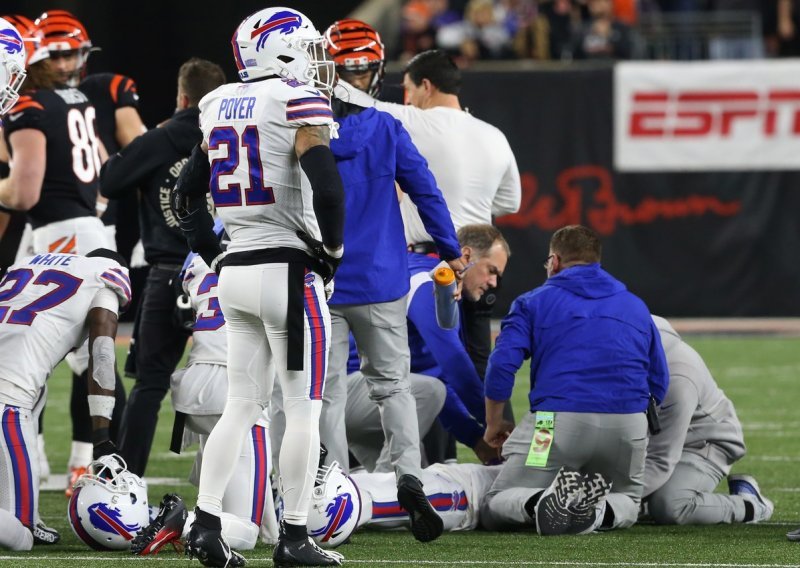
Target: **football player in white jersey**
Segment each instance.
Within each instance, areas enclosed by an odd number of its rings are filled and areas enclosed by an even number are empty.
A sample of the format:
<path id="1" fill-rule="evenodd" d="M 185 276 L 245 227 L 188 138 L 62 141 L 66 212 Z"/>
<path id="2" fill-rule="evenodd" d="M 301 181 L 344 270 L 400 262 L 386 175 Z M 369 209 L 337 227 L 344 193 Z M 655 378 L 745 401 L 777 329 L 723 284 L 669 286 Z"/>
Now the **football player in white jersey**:
<path id="1" fill-rule="evenodd" d="M 114 406 L 115 363 L 114 340 L 116 335 L 118 311 L 130 302 L 131 287 L 124 261 L 117 253 L 106 249 L 96 249 L 84 257 L 70 254 L 42 254 L 27 258 L 11 267 L 0 284 L 0 408 L 3 434 L 0 441 L 0 545 L 15 550 L 30 550 L 36 534 L 39 476 L 36 423 L 46 398 L 45 381 L 59 362 L 73 349 L 83 344 L 88 336 L 90 350 L 89 371 L 89 406 L 93 424 L 95 456 L 113 453 L 115 447 L 109 440 L 109 425 Z"/>
<path id="2" fill-rule="evenodd" d="M 480 528 L 479 514 L 481 502 L 500 472 L 501 466 L 487 466 L 476 464 L 444 464 L 436 463 L 422 470 L 421 476 L 427 500 L 442 518 L 445 531 L 456 531 L 475 530 Z M 409 514 L 401 507 L 398 500 L 396 484 L 392 473 L 375 473 L 359 472 L 348 475 L 355 487 L 357 495 L 351 497 L 360 501 L 354 508 L 358 515 L 357 527 L 387 529 L 410 528 Z M 309 528 L 326 544 L 334 546 L 338 544 L 335 540 L 326 542 L 323 534 L 327 536 L 339 529 L 347 530 L 348 526 L 343 521 L 330 518 L 329 512 L 336 509 L 328 503 L 319 501 L 318 496 L 329 501 L 349 489 L 344 482 L 341 487 L 333 490 L 324 486 L 315 491 Z M 321 474 L 318 478 L 326 482 L 329 478 Z M 340 527 L 332 527 L 331 523 L 340 522 Z M 333 476 L 334 483 L 339 476 Z M 325 526 L 325 532 L 318 529 Z"/>
<path id="3" fill-rule="evenodd" d="M 280 537 L 273 556 L 275 566 L 340 565 L 342 556 L 318 548 L 307 536 L 306 523 L 319 452 L 319 425 L 330 329 L 324 286 L 332 277 L 343 253 L 343 188 L 329 144 L 332 115 L 329 97 L 335 75 L 332 61 L 328 61 L 323 38 L 303 14 L 288 8 L 267 8 L 247 17 L 235 32 L 231 45 L 242 82 L 220 86 L 200 101 L 203 143 L 197 147 L 181 173 L 173 197 L 173 206 L 192 249 L 200 254 L 211 268 L 220 273 L 218 298 L 227 323 L 229 391 L 224 413 L 206 442 L 195 517 L 186 550 L 207 566 L 239 565 L 221 535 L 222 498 L 247 434 L 269 402 L 275 374 L 282 385 L 287 426 L 280 456 L 281 488 L 285 508 Z M 212 229 L 204 195 L 209 191 L 231 241 L 224 258 Z"/>
<path id="4" fill-rule="evenodd" d="M 185 428 L 200 437 L 200 446 L 190 478 L 197 485 L 205 445 L 210 433 L 222 414 L 227 396 L 227 346 L 225 322 L 217 297 L 218 277 L 197 254 L 190 254 L 183 271 L 183 289 L 195 314 L 192 345 L 186 367 L 174 372 L 171 379 L 172 404 L 176 412 L 176 420 L 185 419 Z M 222 500 L 222 535 L 234 550 L 252 550 L 256 544 L 260 529 L 265 530 L 273 544 L 277 541 L 277 525 L 269 478 L 271 467 L 269 437 L 267 433 L 268 418 L 266 409 L 251 430 L 239 456 Z M 186 537 L 194 519 L 193 513 L 185 514 L 185 506 L 178 495 L 167 495 L 161 503 L 161 509 L 155 520 L 133 540 L 131 549 L 136 555 L 154 555 L 167 544 Z"/>

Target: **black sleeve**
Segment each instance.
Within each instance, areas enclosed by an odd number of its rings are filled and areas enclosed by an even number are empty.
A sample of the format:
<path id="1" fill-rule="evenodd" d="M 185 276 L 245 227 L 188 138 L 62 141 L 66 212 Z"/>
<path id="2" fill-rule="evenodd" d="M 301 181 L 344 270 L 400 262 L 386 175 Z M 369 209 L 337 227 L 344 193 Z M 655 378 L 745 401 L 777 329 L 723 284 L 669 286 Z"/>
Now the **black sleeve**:
<path id="1" fill-rule="evenodd" d="M 207 208 L 207 195 L 210 176 L 210 167 L 207 156 L 198 143 L 193 150 L 189 159 L 182 169 L 172 193 L 171 205 L 183 233 L 191 249 L 199 254 L 208 265 L 222 252 L 217 235 L 213 231 L 214 221 Z"/>
<path id="2" fill-rule="evenodd" d="M 344 215 L 344 188 L 335 161 L 333 154 L 328 146 L 318 145 L 307 150 L 300 158 L 300 164 L 309 179 L 313 193 L 313 207 L 321 233 L 323 243 L 330 249 L 337 249 L 343 243 Z"/>
<path id="3" fill-rule="evenodd" d="M 108 159 L 102 166 L 100 174 L 100 191 L 103 196 L 109 198 L 120 198 L 130 191 L 136 190 L 163 162 L 165 154 L 165 146 L 168 142 L 161 132 L 151 131 L 134 139 L 130 144 Z"/>

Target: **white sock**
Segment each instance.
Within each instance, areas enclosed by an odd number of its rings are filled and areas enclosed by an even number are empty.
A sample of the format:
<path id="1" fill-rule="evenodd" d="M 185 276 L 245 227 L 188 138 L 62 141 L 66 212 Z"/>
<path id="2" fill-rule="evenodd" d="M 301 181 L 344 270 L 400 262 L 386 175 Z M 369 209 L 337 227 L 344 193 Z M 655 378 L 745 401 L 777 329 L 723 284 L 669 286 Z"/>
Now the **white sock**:
<path id="1" fill-rule="evenodd" d="M 93 444 L 85 442 L 72 441 L 70 457 L 68 463 L 68 468 L 87 467 L 90 465 L 93 457 Z"/>
<path id="2" fill-rule="evenodd" d="M 45 450 L 45 440 L 43 434 L 39 433 L 37 437 L 38 452 L 39 458 L 40 483 L 44 482 L 50 474 L 50 469 L 49 464 Z"/>

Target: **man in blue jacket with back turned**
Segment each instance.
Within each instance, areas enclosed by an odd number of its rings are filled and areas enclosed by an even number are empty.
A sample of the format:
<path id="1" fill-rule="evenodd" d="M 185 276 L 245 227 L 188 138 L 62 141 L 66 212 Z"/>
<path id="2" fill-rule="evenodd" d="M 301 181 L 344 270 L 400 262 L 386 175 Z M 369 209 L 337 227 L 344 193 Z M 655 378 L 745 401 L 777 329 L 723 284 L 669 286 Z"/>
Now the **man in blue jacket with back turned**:
<path id="1" fill-rule="evenodd" d="M 441 519 L 426 499 L 421 483 L 421 462 L 415 401 L 409 390 L 410 363 L 406 319 L 406 296 L 409 290 L 407 251 L 395 182 L 417 206 L 428 231 L 442 252 L 441 256 L 459 275 L 464 266 L 458 241 L 446 204 L 427 165 L 400 122 L 384 112 L 356 106 L 334 99 L 332 105 L 338 126 L 338 137 L 330 141 L 345 190 L 344 256 L 335 276 L 333 294 L 328 302 L 331 315 L 331 337 L 320 427 L 320 441 L 328 449 L 327 462 L 337 461 L 347 471 L 348 456 L 344 413 L 347 395 L 346 377 L 350 332 L 355 337 L 370 397 L 380 408 L 383 430 L 398 483 L 398 502 L 409 512 L 414 536 L 422 542 L 439 538 L 443 528 Z"/>
<path id="2" fill-rule="evenodd" d="M 485 527 L 492 530 L 535 524 L 540 535 L 585 534 L 598 529 L 629 528 L 637 519 L 643 488 L 648 425 L 645 413 L 651 396 L 660 404 L 667 390 L 669 376 L 660 337 L 645 303 L 600 267 L 601 247 L 596 232 L 577 224 L 557 230 L 550 240 L 550 254 L 545 263 L 548 281 L 516 299 L 502 324 L 495 350 L 490 357 L 485 384 L 487 428 L 484 437 L 488 445 L 503 447 L 504 465 L 480 511 Z M 525 359 L 531 359 L 530 411 L 509 436 L 502 423 L 502 410 L 513 389 L 515 375 Z"/>

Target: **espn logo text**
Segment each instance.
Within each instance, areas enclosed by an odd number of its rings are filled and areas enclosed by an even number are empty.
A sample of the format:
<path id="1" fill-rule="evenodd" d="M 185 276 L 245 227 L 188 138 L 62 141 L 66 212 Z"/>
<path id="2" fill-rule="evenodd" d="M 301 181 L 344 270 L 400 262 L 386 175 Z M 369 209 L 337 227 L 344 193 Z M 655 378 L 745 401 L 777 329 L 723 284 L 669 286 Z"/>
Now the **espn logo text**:
<path id="1" fill-rule="evenodd" d="M 677 91 L 654 91 L 634 90 L 629 96 L 627 136 L 635 140 L 671 139 L 690 140 L 728 139 L 734 136 L 738 128 L 767 139 L 778 137 L 785 138 L 800 138 L 800 90 L 774 89 L 694 90 Z"/>

